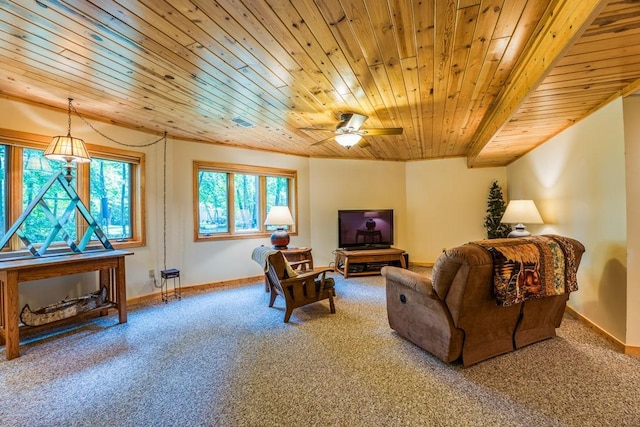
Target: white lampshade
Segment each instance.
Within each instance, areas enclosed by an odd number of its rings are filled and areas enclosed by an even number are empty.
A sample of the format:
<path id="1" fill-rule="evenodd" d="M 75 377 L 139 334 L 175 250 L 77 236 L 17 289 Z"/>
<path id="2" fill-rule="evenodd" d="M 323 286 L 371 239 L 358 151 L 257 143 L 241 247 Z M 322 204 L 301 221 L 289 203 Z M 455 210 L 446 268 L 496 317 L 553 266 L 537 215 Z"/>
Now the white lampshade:
<path id="1" fill-rule="evenodd" d="M 288 206 L 273 206 L 270 210 L 268 214 L 264 223 L 266 225 L 282 226 L 294 224 L 292 216 Z"/>
<path id="2" fill-rule="evenodd" d="M 513 231 L 509 235 L 508 237 L 518 237 L 527 236 L 531 234 L 525 229 L 524 223 L 531 224 L 542 224 L 544 223 L 533 201 L 534 200 L 511 200 L 508 204 L 504 214 L 501 220 L 501 223 L 516 224 Z"/>
<path id="3" fill-rule="evenodd" d="M 335 140 L 341 145 L 347 148 L 351 147 L 351 146 L 355 145 L 361 140 L 362 136 L 358 134 L 339 134 L 335 136 Z"/>

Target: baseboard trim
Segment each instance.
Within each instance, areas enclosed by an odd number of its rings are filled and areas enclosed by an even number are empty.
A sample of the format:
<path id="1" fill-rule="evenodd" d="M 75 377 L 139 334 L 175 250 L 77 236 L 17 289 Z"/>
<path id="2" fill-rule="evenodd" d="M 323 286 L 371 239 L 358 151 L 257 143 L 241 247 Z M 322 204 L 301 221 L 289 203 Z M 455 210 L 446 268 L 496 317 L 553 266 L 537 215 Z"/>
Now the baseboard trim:
<path id="1" fill-rule="evenodd" d="M 409 266 L 423 267 L 433 267 L 434 265 L 434 263 L 420 262 L 414 262 L 410 261 L 409 264 Z"/>
<path id="2" fill-rule="evenodd" d="M 631 346 L 627 345 L 610 334 L 601 328 L 586 317 L 579 313 L 575 310 L 568 306 L 566 306 L 565 311 L 592 329 L 613 344 L 616 349 L 623 353 L 627 355 L 636 356 L 640 356 L 640 347 L 636 346 Z"/>
<path id="3" fill-rule="evenodd" d="M 264 280 L 264 275 L 250 277 L 202 284 L 185 286 L 181 287 L 182 294 L 189 294 L 212 289 L 237 287 L 262 281 Z M 156 300 L 161 301 L 161 293 L 159 290 L 156 292 L 138 297 L 127 299 L 127 305 L 131 306 L 148 302 L 152 300 Z"/>

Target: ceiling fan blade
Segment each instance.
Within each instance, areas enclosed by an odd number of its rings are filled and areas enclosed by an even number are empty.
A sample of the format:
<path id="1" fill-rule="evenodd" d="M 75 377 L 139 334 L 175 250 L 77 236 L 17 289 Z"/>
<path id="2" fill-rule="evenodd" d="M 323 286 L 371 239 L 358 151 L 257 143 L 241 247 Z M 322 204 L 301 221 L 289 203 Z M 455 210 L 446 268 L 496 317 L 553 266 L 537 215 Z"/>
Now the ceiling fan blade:
<path id="1" fill-rule="evenodd" d="M 399 135 L 403 133 L 403 128 L 373 128 L 369 129 L 361 129 L 358 133 L 365 136 L 386 135 Z"/>
<path id="2" fill-rule="evenodd" d="M 335 138 L 333 137 L 335 136 L 330 136 L 332 137 L 329 137 L 311 144 L 311 146 L 315 146 L 323 144 Z"/>
<path id="3" fill-rule="evenodd" d="M 343 128 L 347 128 L 356 130 L 360 129 L 362 125 L 368 118 L 368 116 L 358 114 L 354 113 L 348 113 L 341 116 L 341 121 L 338 126 L 338 129 Z"/>
<path id="4" fill-rule="evenodd" d="M 328 132 L 335 133 L 335 129 L 319 128 L 299 128 L 299 130 L 307 131 L 322 132 Z"/>

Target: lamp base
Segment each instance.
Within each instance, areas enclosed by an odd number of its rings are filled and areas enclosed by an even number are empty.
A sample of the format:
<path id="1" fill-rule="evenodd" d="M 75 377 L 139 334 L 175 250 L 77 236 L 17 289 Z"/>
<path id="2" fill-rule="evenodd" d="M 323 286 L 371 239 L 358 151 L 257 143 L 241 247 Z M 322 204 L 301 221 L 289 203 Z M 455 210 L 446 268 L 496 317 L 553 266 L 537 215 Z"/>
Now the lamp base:
<path id="1" fill-rule="evenodd" d="M 272 244 L 274 249 L 286 249 L 290 241 L 290 237 L 287 231 L 281 228 L 277 228 L 272 234 L 270 238 Z"/>
<path id="2" fill-rule="evenodd" d="M 529 236 L 532 234 L 531 233 L 527 231 L 525 226 L 523 224 L 519 224 L 514 227 L 514 229 L 508 234 L 507 238 L 524 237 Z"/>

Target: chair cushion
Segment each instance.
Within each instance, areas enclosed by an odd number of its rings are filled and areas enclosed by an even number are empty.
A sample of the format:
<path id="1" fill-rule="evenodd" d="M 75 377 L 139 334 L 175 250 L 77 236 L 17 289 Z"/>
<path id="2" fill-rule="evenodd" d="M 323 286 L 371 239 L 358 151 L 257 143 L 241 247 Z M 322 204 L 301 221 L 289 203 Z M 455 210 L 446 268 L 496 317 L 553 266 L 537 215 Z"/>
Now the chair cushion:
<path id="1" fill-rule="evenodd" d="M 326 279 L 325 277 L 324 289 L 333 289 L 335 286 L 335 282 L 333 278 L 329 277 L 327 277 Z M 318 289 L 321 284 L 321 280 L 320 278 L 316 278 L 315 281 L 317 288 L 318 286 Z"/>

